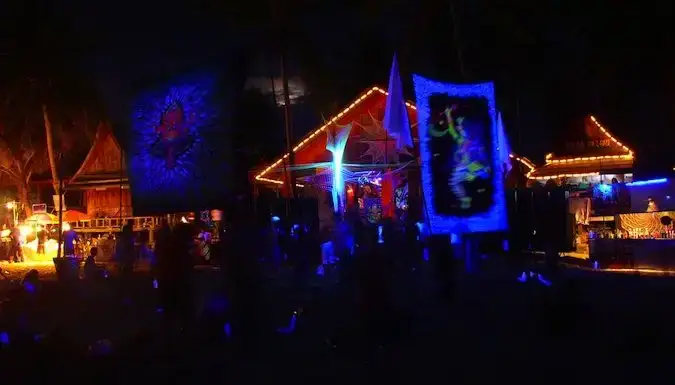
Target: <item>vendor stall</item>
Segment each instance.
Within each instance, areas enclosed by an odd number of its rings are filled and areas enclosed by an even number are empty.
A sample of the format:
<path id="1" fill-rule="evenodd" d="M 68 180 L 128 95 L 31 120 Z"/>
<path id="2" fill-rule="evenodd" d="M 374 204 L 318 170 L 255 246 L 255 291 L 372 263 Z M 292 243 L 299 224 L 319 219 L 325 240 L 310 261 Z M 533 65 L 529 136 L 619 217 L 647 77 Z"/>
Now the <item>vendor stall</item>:
<path id="1" fill-rule="evenodd" d="M 615 231 L 615 214 L 631 211 L 631 200 L 626 184 L 632 182 L 633 151 L 620 141 L 594 116 L 587 116 L 582 123 L 566 131 L 564 140 L 557 141 L 558 145 L 553 153 L 548 154 L 544 165 L 536 168 L 527 175 L 532 184 L 563 186 L 570 192 L 569 211 L 575 218 L 574 230 L 575 250 L 569 255 L 585 259 L 589 257 L 589 234 L 610 233 Z"/>
<path id="2" fill-rule="evenodd" d="M 615 215 L 612 230 L 591 234 L 590 245 L 590 258 L 604 265 L 619 268 L 662 269 L 670 269 L 675 268 L 675 232 L 673 228 L 675 217 L 674 205 L 670 200 L 670 192 L 675 193 L 675 187 L 667 177 L 653 180 L 634 182 L 627 185 L 631 195 L 633 211 Z"/>

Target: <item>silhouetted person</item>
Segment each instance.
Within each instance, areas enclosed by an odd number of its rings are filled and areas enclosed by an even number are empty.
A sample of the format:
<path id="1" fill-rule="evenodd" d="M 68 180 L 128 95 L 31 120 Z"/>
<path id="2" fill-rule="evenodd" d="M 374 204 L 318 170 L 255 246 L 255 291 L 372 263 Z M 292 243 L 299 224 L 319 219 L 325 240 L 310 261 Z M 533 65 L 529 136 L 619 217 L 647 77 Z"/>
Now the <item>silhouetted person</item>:
<path id="1" fill-rule="evenodd" d="M 303 226 L 301 226 L 295 230 L 296 237 L 294 240 L 293 254 L 294 290 L 293 298 L 294 300 L 293 306 L 297 308 L 302 308 L 306 303 L 307 298 L 308 284 L 311 274 L 310 240 L 308 235 Z"/>
<path id="2" fill-rule="evenodd" d="M 86 259 L 84 266 L 84 276 L 86 280 L 95 280 L 100 278 L 100 273 L 101 273 L 96 264 L 96 257 L 98 253 L 98 248 L 93 246 L 90 250 L 90 255 Z"/>
<path id="3" fill-rule="evenodd" d="M 47 232 L 45 228 L 41 226 L 36 235 L 38 244 L 37 247 L 37 254 L 41 256 L 45 256 L 45 245 L 47 238 Z"/>
<path id="4" fill-rule="evenodd" d="M 388 279 L 388 265 L 385 260 L 384 249 L 376 246 L 377 231 L 376 228 L 370 228 L 370 236 L 364 239 L 370 238 L 376 241 L 368 244 L 366 249 L 359 250 L 364 254 L 359 256 L 359 275 L 361 298 L 361 311 L 363 322 L 365 336 L 371 347 L 385 344 L 386 329 L 390 307 L 388 289 L 387 285 Z"/>
<path id="5" fill-rule="evenodd" d="M 454 294 L 454 285 L 455 261 L 449 237 L 445 235 L 437 235 L 427 238 L 431 263 L 433 264 L 434 275 L 439 292 L 438 293 L 441 299 L 445 301 L 452 301 Z"/>
<path id="6" fill-rule="evenodd" d="M 123 226 L 122 231 L 116 245 L 116 256 L 119 267 L 120 277 L 127 280 L 133 272 L 136 254 L 134 247 L 134 239 L 132 224 L 128 223 Z M 65 243 L 68 244 L 67 239 L 64 235 Z"/>
<path id="7" fill-rule="evenodd" d="M 193 262 L 192 249 L 194 245 L 194 230 L 190 224 L 177 224 L 172 231 L 165 224 L 159 231 L 156 248 L 157 262 L 158 289 L 160 293 L 161 306 L 169 322 L 184 330 L 189 326 L 192 319 L 192 271 L 194 266 Z"/>

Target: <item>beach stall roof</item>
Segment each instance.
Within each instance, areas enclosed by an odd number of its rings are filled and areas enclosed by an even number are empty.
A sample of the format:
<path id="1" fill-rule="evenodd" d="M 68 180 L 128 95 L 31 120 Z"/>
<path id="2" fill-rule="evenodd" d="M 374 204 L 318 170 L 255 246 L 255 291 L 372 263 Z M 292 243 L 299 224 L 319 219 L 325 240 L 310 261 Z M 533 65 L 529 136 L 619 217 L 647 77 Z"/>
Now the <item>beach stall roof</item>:
<path id="1" fill-rule="evenodd" d="M 575 137 L 569 138 L 564 144 L 564 149 L 557 154 L 551 153 L 547 154 L 545 164 L 535 169 L 527 176 L 531 179 L 544 180 L 571 177 L 579 177 L 606 174 L 623 174 L 632 172 L 634 155 L 632 150 L 624 144 L 617 138 L 593 116 L 589 116 L 584 119 L 583 132 Z"/>

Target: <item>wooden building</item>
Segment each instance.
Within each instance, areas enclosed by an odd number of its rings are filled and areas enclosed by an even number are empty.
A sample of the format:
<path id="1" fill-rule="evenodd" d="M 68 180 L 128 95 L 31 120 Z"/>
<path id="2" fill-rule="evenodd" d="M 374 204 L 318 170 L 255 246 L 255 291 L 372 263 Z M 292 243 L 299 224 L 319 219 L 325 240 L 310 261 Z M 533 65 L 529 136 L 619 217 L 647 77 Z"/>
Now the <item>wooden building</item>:
<path id="1" fill-rule="evenodd" d="M 558 184 L 586 186 L 603 182 L 609 182 L 614 178 L 621 182 L 630 182 L 632 178 L 633 159 L 634 159 L 633 151 L 621 142 L 593 116 L 589 116 L 584 119 L 583 130 L 569 130 L 564 141 L 560 141 L 561 145 L 555 153 L 549 153 L 546 157 L 545 164 L 529 174 L 528 178 L 544 183 L 552 181 Z"/>
<path id="2" fill-rule="evenodd" d="M 332 185 L 332 173 L 331 169 L 332 153 L 325 147 L 330 135 L 350 124 L 351 128 L 345 147 L 342 165 L 346 171 L 346 193 L 348 200 L 358 201 L 358 206 L 362 207 L 361 179 L 367 179 L 366 175 L 380 175 L 391 172 L 398 174 L 398 181 L 406 181 L 405 194 L 411 214 L 422 214 L 421 177 L 417 159 L 418 155 L 417 107 L 412 103 L 406 102 L 412 137 L 416 148 L 409 152 L 396 150 L 396 139 L 387 133 L 383 123 L 388 92 L 378 87 L 373 87 L 366 90 L 345 108 L 298 142 L 292 149 L 295 155 L 294 170 L 300 195 L 306 197 L 317 197 L 319 201 L 319 217 L 332 218 L 332 208 L 317 191 L 328 191 Z M 284 192 L 288 192 L 287 170 L 290 153 L 279 157 L 276 161 L 253 172 L 254 184 L 259 187 L 263 186 Z M 526 158 L 511 153 L 512 167 L 511 177 L 514 185 L 526 183 L 526 176 L 532 173 L 535 167 L 533 163 Z"/>
<path id="3" fill-rule="evenodd" d="M 124 158 L 119 144 L 108 125 L 102 124 L 98 129 L 95 142 L 79 169 L 69 180 L 66 187 L 66 194 L 78 191 L 83 193 L 83 205 L 87 215 L 91 219 L 99 218 L 132 217 L 131 197 Z"/>

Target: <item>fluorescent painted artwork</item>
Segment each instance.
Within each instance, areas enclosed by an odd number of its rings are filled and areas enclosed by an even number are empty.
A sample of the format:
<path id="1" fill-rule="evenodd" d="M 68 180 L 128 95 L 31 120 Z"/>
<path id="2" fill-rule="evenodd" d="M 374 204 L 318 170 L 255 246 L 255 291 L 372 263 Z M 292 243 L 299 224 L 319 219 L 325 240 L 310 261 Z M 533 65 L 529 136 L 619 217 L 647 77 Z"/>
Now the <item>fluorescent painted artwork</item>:
<path id="1" fill-rule="evenodd" d="M 332 154 L 333 158 L 332 165 L 333 180 L 332 187 L 332 195 L 334 210 L 336 212 L 340 212 L 345 205 L 345 189 L 344 187 L 345 181 L 343 177 L 343 162 L 344 150 L 352 128 L 351 123 L 345 126 L 337 127 L 332 133 L 329 129 L 326 147 Z"/>
<path id="2" fill-rule="evenodd" d="M 215 81 L 207 76 L 160 87 L 139 97 L 134 104 L 131 119 L 130 149 L 128 162 L 135 210 L 151 212 L 168 212 L 206 208 L 214 196 L 225 191 L 224 175 L 227 166 L 222 153 L 227 151 L 218 135 L 218 130 L 223 130 L 214 95 Z M 225 136 L 221 131 L 220 138 Z"/>
<path id="3" fill-rule="evenodd" d="M 423 188 L 429 219 L 431 233 L 463 233 L 501 231 L 507 228 L 503 180 L 502 152 L 499 145 L 504 142 L 500 137 L 493 83 L 459 85 L 437 82 L 415 75 L 414 82 L 417 106 Z"/>

